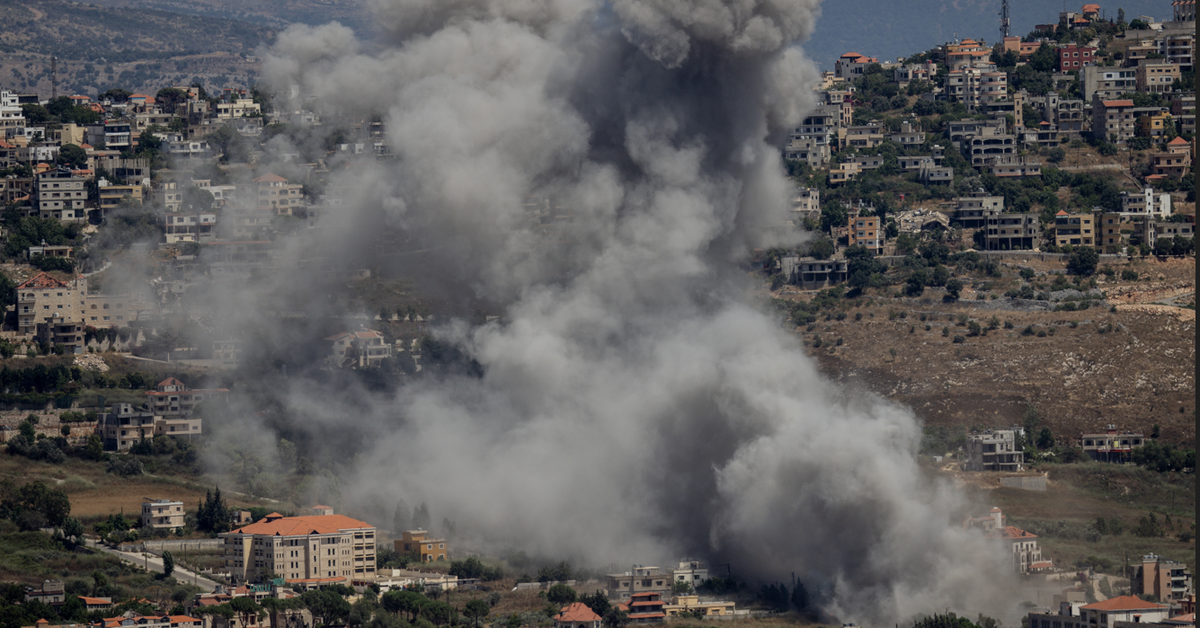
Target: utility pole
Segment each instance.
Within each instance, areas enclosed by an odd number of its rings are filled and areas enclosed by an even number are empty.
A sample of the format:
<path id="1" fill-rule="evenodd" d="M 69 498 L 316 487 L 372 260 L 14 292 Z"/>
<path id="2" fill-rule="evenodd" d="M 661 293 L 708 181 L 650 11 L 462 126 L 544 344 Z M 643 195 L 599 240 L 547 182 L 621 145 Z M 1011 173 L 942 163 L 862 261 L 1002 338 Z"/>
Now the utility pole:
<path id="1" fill-rule="evenodd" d="M 58 85 L 57 78 L 57 60 L 56 56 L 52 56 L 51 61 L 52 85 L 52 100 L 57 98 L 57 89 Z"/>

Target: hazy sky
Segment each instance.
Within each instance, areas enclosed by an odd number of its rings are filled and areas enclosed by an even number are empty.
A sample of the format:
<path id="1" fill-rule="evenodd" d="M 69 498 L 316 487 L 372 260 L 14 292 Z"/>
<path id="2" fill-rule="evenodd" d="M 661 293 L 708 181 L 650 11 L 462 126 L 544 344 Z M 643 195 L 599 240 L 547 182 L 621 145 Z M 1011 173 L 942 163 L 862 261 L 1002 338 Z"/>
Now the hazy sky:
<path id="1" fill-rule="evenodd" d="M 900 3 L 881 0 L 838 0 L 823 2 L 814 35 L 804 46 L 805 51 L 824 70 L 832 70 L 834 61 L 845 52 L 852 51 L 886 60 L 929 49 L 954 38 L 956 33 L 961 38 L 985 39 L 989 44 L 998 40 L 1001 0 L 915 0 Z M 1010 0 L 1010 33 L 1020 37 L 1030 32 L 1036 24 L 1056 22 L 1058 11 L 1064 10 L 1061 3 L 1026 0 Z M 1168 0 L 1123 0 L 1118 4 L 1101 3 L 1102 13 L 1115 19 L 1119 7 L 1124 7 L 1128 21 L 1144 14 L 1161 21 L 1171 19 L 1171 6 Z M 1077 11 L 1083 3 L 1073 0 L 1065 5 L 1067 10 Z"/>

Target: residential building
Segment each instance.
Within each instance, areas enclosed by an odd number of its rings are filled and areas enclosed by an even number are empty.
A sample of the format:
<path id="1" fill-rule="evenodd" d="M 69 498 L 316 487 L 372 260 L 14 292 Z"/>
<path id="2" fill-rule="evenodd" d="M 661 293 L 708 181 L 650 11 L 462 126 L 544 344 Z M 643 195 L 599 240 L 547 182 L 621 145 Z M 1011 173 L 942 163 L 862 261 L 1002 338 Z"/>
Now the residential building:
<path id="1" fill-rule="evenodd" d="M 1081 446 L 1085 454 L 1097 461 L 1106 462 L 1127 462 L 1131 457 L 1133 448 L 1142 446 L 1145 442 L 1144 434 L 1128 432 L 1119 433 L 1115 426 L 1109 426 L 1104 433 L 1086 433 L 1081 435 Z"/>
<path id="2" fill-rule="evenodd" d="M 428 532 L 422 529 L 403 531 L 402 538 L 392 541 L 396 552 L 416 559 L 423 563 L 428 562 L 449 560 L 449 551 L 446 539 L 430 537 Z"/>
<path id="3" fill-rule="evenodd" d="M 961 68 L 984 65 L 991 65 L 988 61 L 991 50 L 982 40 L 978 42 L 972 39 L 968 38 L 959 42 L 943 46 L 947 65 L 951 73 Z"/>
<path id="4" fill-rule="evenodd" d="M 848 157 L 844 163 L 856 163 L 860 171 L 864 171 L 877 169 L 884 164 L 885 158 L 881 155 L 863 155 L 852 155 Z"/>
<path id="5" fill-rule="evenodd" d="M 1029 162 L 1022 158 L 1011 156 L 1006 158 L 997 158 L 994 162 L 990 164 L 989 169 L 994 176 L 1001 178 L 1016 178 L 1020 179 L 1034 177 L 1041 177 L 1041 162 Z"/>
<path id="6" fill-rule="evenodd" d="M 1050 121 L 1056 126 L 1060 134 L 1070 134 L 1077 137 L 1085 130 L 1086 117 L 1084 111 L 1084 101 L 1076 99 L 1061 100 L 1054 94 L 1054 104 L 1052 109 Z"/>
<path id="7" fill-rule="evenodd" d="M 847 182 L 856 178 L 862 170 L 856 162 L 850 161 L 840 164 L 835 168 L 831 169 L 829 175 L 829 182 L 831 186 L 838 185 Z"/>
<path id="8" fill-rule="evenodd" d="M 672 596 L 672 603 L 664 605 L 663 610 L 668 617 L 679 617 L 681 613 L 699 611 L 706 617 L 729 617 L 737 614 L 735 602 L 731 601 L 701 601 L 700 597 L 695 595 Z"/>
<path id="9" fill-rule="evenodd" d="M 147 404 L 150 410 L 159 416 L 191 416 L 198 404 L 206 400 L 227 400 L 229 389 L 206 389 L 192 390 L 179 380 L 173 377 L 169 377 L 157 384 L 154 391 L 147 391 Z"/>
<path id="10" fill-rule="evenodd" d="M 1061 209 L 1055 216 L 1054 244 L 1060 248 L 1067 245 L 1078 246 L 1096 246 L 1094 223 L 1094 217 L 1090 214 L 1079 214 L 1071 215 Z"/>
<path id="11" fill-rule="evenodd" d="M 382 569 L 377 571 L 373 584 L 379 585 L 381 593 L 390 590 L 400 590 L 416 586 L 424 587 L 425 591 L 445 591 L 454 590 L 459 587 L 459 576 L 437 573 L 403 569 Z M 368 586 L 372 582 L 353 580 L 354 586 Z"/>
<path id="12" fill-rule="evenodd" d="M 977 529 L 986 534 L 996 530 L 1002 529 L 1007 525 L 1006 518 L 1002 513 L 1001 509 L 997 507 L 993 507 L 987 515 L 980 517 L 967 517 L 962 524 L 962 529 Z"/>
<path id="13" fill-rule="evenodd" d="M 658 595 L 660 600 L 662 595 L 670 594 L 673 587 L 673 576 L 663 573 L 659 567 L 636 564 L 630 570 L 619 574 L 607 574 L 606 579 L 606 589 L 610 598 L 617 601 L 629 601 L 633 595 L 647 593 L 654 593 Z"/>
<path id="14" fill-rule="evenodd" d="M 953 181 L 955 174 L 953 168 L 945 166 L 930 165 L 922 162 L 922 166 L 919 172 L 919 178 L 921 182 L 925 184 L 938 183 L 949 183 Z"/>
<path id="15" fill-rule="evenodd" d="M 1105 212 L 1100 215 L 1099 224 L 1097 231 L 1097 246 L 1103 254 L 1118 254 L 1123 253 L 1130 240 L 1130 236 L 1134 231 L 1131 217 L 1127 214 L 1116 212 Z"/>
<path id="16" fill-rule="evenodd" d="M 65 599 L 65 591 L 63 582 L 60 580 L 45 580 L 39 588 L 26 587 L 25 592 L 25 602 L 39 601 L 45 604 L 53 606 L 58 606 L 64 603 Z"/>
<path id="17" fill-rule="evenodd" d="M 885 237 L 878 216 L 851 216 L 848 222 L 848 246 L 862 246 L 872 253 L 877 255 L 882 254 Z"/>
<path id="18" fill-rule="evenodd" d="M 1146 219 L 1136 223 L 1135 236 L 1140 243 L 1145 243 L 1152 246 L 1160 239 L 1173 239 L 1177 236 L 1190 240 L 1194 239 L 1195 231 L 1194 222 L 1175 222 L 1151 219 Z"/>
<path id="19" fill-rule="evenodd" d="M 581 602 L 574 602 L 562 608 L 558 614 L 554 616 L 554 628 L 601 628 L 602 618 Z"/>
<path id="20" fill-rule="evenodd" d="M 1141 193 L 1120 192 L 1121 204 L 1121 213 L 1131 215 L 1139 215 L 1152 217 L 1158 219 L 1166 218 L 1172 215 L 1172 196 L 1168 193 L 1155 193 L 1154 189 L 1146 186 Z"/>
<path id="21" fill-rule="evenodd" d="M 144 408 L 136 409 L 129 403 L 115 403 L 110 412 L 101 415 L 97 427 L 97 434 L 101 439 L 106 450 L 124 452 L 140 441 L 162 435 L 189 439 L 202 433 L 202 419 L 181 416 L 167 417 L 159 416 Z"/>
<path id="22" fill-rule="evenodd" d="M 1039 214 L 1031 212 L 1029 213 L 992 213 L 985 216 L 985 222 L 984 249 L 989 250 L 1031 250 L 1035 248 L 1041 237 L 1041 230 Z"/>
<path id="23" fill-rule="evenodd" d="M 90 628 L 202 628 L 204 624 L 203 620 L 184 615 L 141 616 L 128 611 L 121 616 L 108 618 L 104 618 L 100 621 L 89 624 Z"/>
<path id="24" fill-rule="evenodd" d="M 143 187 L 139 185 L 115 185 L 107 184 L 98 187 L 100 216 L 107 216 L 109 212 L 117 208 L 121 203 L 142 204 L 143 200 Z"/>
<path id="25" fill-rule="evenodd" d="M 216 212 L 170 212 L 161 216 L 164 235 L 164 244 L 174 244 L 184 242 L 191 242 L 204 243 L 211 242 L 215 236 L 214 231 L 217 216 Z"/>
<path id="26" fill-rule="evenodd" d="M 70 169 L 60 167 L 35 176 L 34 195 L 33 202 L 30 208 L 30 214 L 45 219 L 53 218 L 61 222 L 80 222 L 86 220 L 86 211 L 87 193 L 85 187 L 85 177 L 78 175 Z"/>
<path id="27" fill-rule="evenodd" d="M 1175 33 L 1161 37 L 1156 42 L 1159 46 L 1159 52 L 1165 57 L 1166 61 L 1177 66 L 1182 71 L 1189 71 L 1193 70 L 1195 55 L 1195 37 L 1194 33 Z M 1181 1 L 1174 4 L 1183 4 Z"/>
<path id="28" fill-rule="evenodd" d="M 830 146 L 827 141 L 823 143 L 815 137 L 807 136 L 793 136 L 784 151 L 785 160 L 801 161 L 813 168 L 820 168 L 828 164 L 831 158 Z"/>
<path id="29" fill-rule="evenodd" d="M 837 133 L 837 129 L 841 127 L 840 120 L 840 105 L 820 105 L 803 119 L 800 126 L 796 127 L 791 134 L 792 139 L 803 138 L 810 138 L 818 145 L 829 145 Z"/>
<path id="30" fill-rule="evenodd" d="M 1184 600 L 1192 590 L 1192 575 L 1185 565 L 1153 554 L 1143 555 L 1140 567 L 1138 566 L 1131 585 L 1133 594 L 1152 597 L 1163 602 L 1176 602 Z"/>
<path id="31" fill-rule="evenodd" d="M 132 130 L 130 123 L 122 120 L 108 120 L 100 124 L 87 126 L 87 143 L 95 147 L 119 151 L 130 149 L 133 145 Z"/>
<path id="32" fill-rule="evenodd" d="M 792 210 L 798 212 L 805 213 L 820 212 L 820 207 L 819 203 L 820 197 L 819 188 L 814 188 L 800 187 L 795 190 L 792 201 Z"/>
<path id="33" fill-rule="evenodd" d="M 71 282 L 62 281 L 42 272 L 16 287 L 17 297 L 18 333 L 28 338 L 35 338 L 53 345 L 64 345 L 70 353 L 80 353 L 83 346 L 83 327 L 80 321 L 86 293 L 86 279 L 82 278 Z"/>
<path id="34" fill-rule="evenodd" d="M 694 589 L 708 579 L 708 567 L 703 562 L 687 559 L 679 562 L 677 568 L 672 570 L 672 574 L 673 578 L 676 583 L 687 583 Z"/>
<path id="35" fill-rule="evenodd" d="M 292 215 L 300 210 L 304 205 L 303 198 L 302 185 L 296 184 L 289 184 L 287 179 L 272 173 L 268 173 L 255 179 L 257 206 L 260 210 L 268 209 L 277 214 L 286 215 Z"/>
<path id="36" fill-rule="evenodd" d="M 1176 178 L 1180 178 L 1191 171 L 1192 160 L 1191 149 L 1191 144 L 1181 137 L 1176 137 L 1166 144 L 1166 152 L 1159 152 L 1151 155 L 1151 165 L 1153 174 Z"/>
<path id="37" fill-rule="evenodd" d="M 1137 116 L 1136 121 L 1137 128 L 1136 135 L 1140 137 L 1161 138 L 1165 135 L 1167 128 L 1174 130 L 1174 125 L 1169 114 L 1161 110 L 1153 113 Z"/>
<path id="38" fill-rule="evenodd" d="M 1103 100 L 1097 96 L 1093 102 L 1093 110 L 1092 133 L 1097 140 L 1106 141 L 1121 145 L 1134 136 L 1136 118 L 1133 110 L 1134 105 L 1132 100 Z"/>
<path id="39" fill-rule="evenodd" d="M 1088 46 L 1082 46 L 1071 44 L 1057 48 L 1058 66 L 1058 71 L 1062 73 L 1073 71 L 1080 71 L 1083 67 L 1094 63 L 1096 48 Z"/>
<path id="40" fill-rule="evenodd" d="M 964 120 L 947 122 L 947 134 L 953 145 L 957 148 L 962 149 L 962 142 L 973 136 L 986 136 L 999 135 L 1004 132 L 1005 122 L 1001 120 L 983 120 L 968 119 Z"/>
<path id="41" fill-rule="evenodd" d="M 836 62 L 834 72 L 837 78 L 843 80 L 851 81 L 863 75 L 867 67 L 873 63 L 877 63 L 877 59 L 865 56 L 855 52 L 849 52 L 840 56 Z"/>
<path id="42" fill-rule="evenodd" d="M 968 197 L 958 197 L 954 199 L 956 206 L 954 219 L 962 228 L 981 228 L 986 226 L 986 218 L 989 214 L 1004 212 L 1004 197 L 988 195 L 981 189 Z"/>
<path id="43" fill-rule="evenodd" d="M 1044 612 L 1031 612 L 1028 616 L 1028 628 L 1123 628 L 1136 624 L 1158 626 L 1167 625 L 1158 622 L 1170 618 L 1170 607 L 1167 605 L 1144 601 L 1136 596 L 1123 595 L 1078 607 L 1079 615 L 1074 615 L 1072 604 L 1065 602 L 1061 603 L 1059 612 L 1055 614 Z"/>
<path id="44" fill-rule="evenodd" d="M 392 346 L 386 342 L 382 334 L 373 330 L 361 330 L 354 332 L 346 332 L 329 337 L 324 340 L 331 344 L 331 354 L 329 358 L 334 365 L 341 368 L 370 368 L 377 367 L 386 359 L 392 356 Z"/>
<path id="45" fill-rule="evenodd" d="M 630 595 L 628 606 L 628 620 L 630 624 L 639 624 L 662 623 L 665 618 L 664 604 L 661 592 L 643 591 Z"/>
<path id="46" fill-rule="evenodd" d="M 933 166 L 934 162 L 932 156 L 928 155 L 922 155 L 918 156 L 899 156 L 897 159 L 898 167 L 903 171 L 919 171 L 924 167 L 929 166 Z"/>
<path id="47" fill-rule="evenodd" d="M 10 131 L 14 131 L 18 128 L 23 128 L 26 124 L 21 107 L 18 94 L 6 91 L 0 91 L 0 140 L 6 139 Z"/>
<path id="48" fill-rule="evenodd" d="M 1081 80 L 1084 102 L 1091 102 L 1095 99 L 1110 100 L 1116 99 L 1124 94 L 1136 91 L 1137 84 L 1136 77 L 1136 70 L 1131 68 L 1123 68 L 1101 67 L 1093 65 L 1083 68 Z"/>
<path id="49" fill-rule="evenodd" d="M 797 261 L 790 278 L 790 282 L 807 289 L 814 289 L 842 282 L 847 279 L 848 269 L 848 263 L 846 259 L 828 260 L 816 260 L 812 258 L 805 258 Z"/>
<path id="50" fill-rule="evenodd" d="M 964 465 L 964 471 L 1003 471 L 1012 472 L 1021 471 L 1023 464 L 1023 453 L 1016 445 L 1016 430 L 991 430 L 982 434 L 971 434 L 967 436 L 966 451 L 967 460 Z"/>
<path id="51" fill-rule="evenodd" d="M 183 502 L 164 499 L 143 501 L 141 508 L 141 523 L 143 528 L 158 529 L 164 529 L 172 531 L 185 527 L 185 515 Z"/>
<path id="52" fill-rule="evenodd" d="M 261 116 L 261 110 L 259 104 L 254 102 L 253 99 L 238 98 L 227 102 L 220 102 L 216 104 L 216 118 L 221 119 L 227 119 L 247 117 L 256 117 Z"/>
<path id="53" fill-rule="evenodd" d="M 1002 43 L 1004 52 L 1013 51 L 1018 53 L 1020 60 L 1026 60 L 1039 49 L 1043 42 L 1039 41 L 1023 42 L 1020 37 L 1011 36 L 1009 37 L 1004 37 Z"/>
<path id="54" fill-rule="evenodd" d="M 885 130 L 877 121 L 866 125 L 851 126 L 846 129 L 846 136 L 845 141 L 847 146 L 862 149 L 876 148 L 886 140 Z"/>
<path id="55" fill-rule="evenodd" d="M 918 146 L 924 144 L 926 138 L 924 133 L 919 126 L 915 127 L 908 120 L 901 122 L 901 127 L 899 132 L 887 134 L 887 139 L 903 146 Z"/>
<path id="56" fill-rule="evenodd" d="M 995 135 L 976 135 L 963 139 L 963 151 L 970 161 L 972 166 L 978 168 L 991 165 L 997 161 L 1006 162 L 1012 157 L 1016 155 L 1016 145 L 1015 136 L 1008 134 L 997 134 Z"/>
<path id="57" fill-rule="evenodd" d="M 301 586 L 338 583 L 347 584 L 352 580 L 373 581 L 376 571 L 376 528 L 368 523 L 342 515 L 330 514 L 288 517 L 272 512 L 258 522 L 219 535 L 224 544 L 225 568 L 236 582 L 259 582 L 268 574 L 283 578 L 286 584 Z"/>
<path id="58" fill-rule="evenodd" d="M 1013 569 L 1019 573 L 1026 573 L 1037 572 L 1052 567 L 1051 563 L 1044 561 L 1040 549 L 1037 544 L 1037 535 L 1013 526 L 1005 526 L 986 533 L 985 538 L 995 541 L 1003 545 L 1011 554 Z"/>
<path id="59" fill-rule="evenodd" d="M 1153 60 L 1144 60 L 1139 63 L 1136 70 L 1137 92 L 1154 93 L 1168 93 L 1173 91 L 1174 81 L 1181 79 L 1180 67 L 1166 60 L 1157 59 Z"/>

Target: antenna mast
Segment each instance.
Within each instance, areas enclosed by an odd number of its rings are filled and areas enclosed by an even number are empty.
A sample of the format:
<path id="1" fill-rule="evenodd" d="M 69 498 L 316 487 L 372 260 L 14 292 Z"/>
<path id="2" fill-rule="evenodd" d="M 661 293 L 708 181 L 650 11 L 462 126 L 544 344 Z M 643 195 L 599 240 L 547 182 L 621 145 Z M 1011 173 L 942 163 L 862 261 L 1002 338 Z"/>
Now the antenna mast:
<path id="1" fill-rule="evenodd" d="M 1000 14 L 1001 21 L 1000 26 L 1000 30 L 1002 38 L 1009 37 L 1009 28 L 1010 24 L 1009 15 L 1009 4 L 1008 0 L 1002 0 L 1002 6 Z"/>
<path id="2" fill-rule="evenodd" d="M 51 62 L 52 84 L 52 100 L 57 98 L 57 60 L 56 56 L 52 56 Z"/>

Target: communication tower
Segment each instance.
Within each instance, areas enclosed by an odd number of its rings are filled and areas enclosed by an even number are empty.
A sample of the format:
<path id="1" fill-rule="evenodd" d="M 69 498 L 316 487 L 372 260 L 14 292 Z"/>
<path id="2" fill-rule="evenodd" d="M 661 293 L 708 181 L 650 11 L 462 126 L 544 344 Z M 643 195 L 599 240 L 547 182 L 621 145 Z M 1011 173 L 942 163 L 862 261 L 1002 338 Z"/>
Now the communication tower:
<path id="1" fill-rule="evenodd" d="M 1002 5 L 1000 15 L 1001 20 L 1000 29 L 1002 39 L 1010 36 L 1009 31 L 1010 22 L 1009 15 L 1009 4 L 1008 0 L 1002 0 Z"/>

